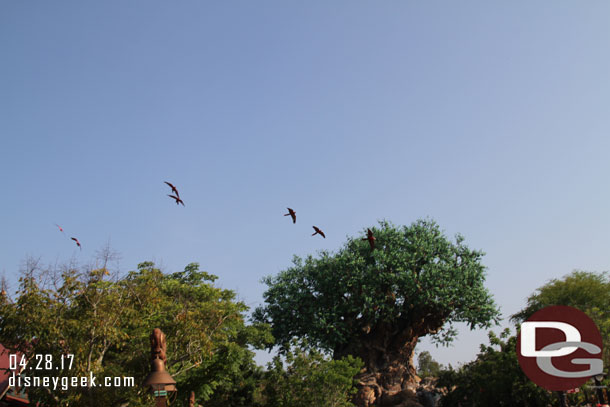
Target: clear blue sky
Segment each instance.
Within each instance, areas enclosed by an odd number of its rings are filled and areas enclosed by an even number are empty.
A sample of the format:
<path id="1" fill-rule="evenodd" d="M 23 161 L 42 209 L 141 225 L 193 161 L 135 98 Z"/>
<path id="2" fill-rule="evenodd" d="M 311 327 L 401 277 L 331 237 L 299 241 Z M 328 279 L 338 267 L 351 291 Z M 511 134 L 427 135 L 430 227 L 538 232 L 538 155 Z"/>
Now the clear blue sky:
<path id="1" fill-rule="evenodd" d="M 262 302 L 261 278 L 288 267 L 293 256 L 340 248 L 345 239 L 384 218 L 401 225 L 429 215 L 451 236 L 461 232 L 470 246 L 486 251 L 487 284 L 506 317 L 524 306 L 526 297 L 551 278 L 559 278 L 575 269 L 607 271 L 610 261 L 609 163 L 610 139 L 610 3 L 606 1 L 503 2 L 473 1 L 307 1 L 76 1 L 42 2 L 3 1 L 0 6 L 0 175 L 2 179 L 0 267 L 16 288 L 16 273 L 27 255 L 40 256 L 44 262 L 89 261 L 107 241 L 122 256 L 120 268 L 127 272 L 143 261 L 154 260 L 171 273 L 194 261 L 219 278 L 218 285 L 238 291 L 239 297 L 253 307 Z M 487 332 L 462 330 L 462 337 L 449 350 L 421 344 L 443 363 L 472 360 Z M 168 197 L 164 180 L 177 184 L 186 206 L 177 208 Z M 54 222 L 82 241 L 82 253 L 54 227 Z M 296 226 L 283 216 L 287 205 L 297 210 Z M 313 224 L 322 227 L 328 238 L 311 237 Z"/>

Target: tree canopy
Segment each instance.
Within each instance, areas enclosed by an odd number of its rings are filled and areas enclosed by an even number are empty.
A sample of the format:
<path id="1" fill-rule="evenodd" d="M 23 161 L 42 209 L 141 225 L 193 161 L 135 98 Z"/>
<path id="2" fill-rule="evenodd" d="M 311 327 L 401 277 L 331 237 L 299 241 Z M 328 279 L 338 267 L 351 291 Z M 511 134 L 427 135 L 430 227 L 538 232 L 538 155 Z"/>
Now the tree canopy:
<path id="1" fill-rule="evenodd" d="M 268 367 L 263 384 L 263 389 L 261 393 L 262 405 L 272 407 L 352 407 L 351 396 L 355 393 L 354 378 L 362 366 L 362 362 L 356 358 L 348 356 L 339 360 L 328 360 L 320 351 L 293 341 L 293 346 L 286 350 L 285 355 L 286 368 L 279 355 L 275 357 Z"/>
<path id="2" fill-rule="evenodd" d="M 481 262 L 483 252 L 467 247 L 462 236 L 457 235 L 454 243 L 446 237 L 433 220 L 419 220 L 408 226 L 398 227 L 384 220 L 371 229 L 376 239 L 376 245 L 373 250 L 362 236 L 350 237 L 337 253 L 322 251 L 318 257 L 308 256 L 304 259 L 295 256 L 291 267 L 274 276 L 266 277 L 263 281 L 269 286 L 264 295 L 266 304 L 256 309 L 254 316 L 257 321 L 271 324 L 273 334 L 280 346 L 285 347 L 292 338 L 305 338 L 311 343 L 330 352 L 337 358 L 350 354 L 362 358 L 369 373 L 393 370 L 385 388 L 373 383 L 370 387 L 377 394 L 372 398 L 404 388 L 401 377 L 415 374 L 411 360 L 413 350 L 419 336 L 435 334 L 435 338 L 442 343 L 449 343 L 456 333 L 451 324 L 455 322 L 466 322 L 472 327 L 487 327 L 498 320 L 499 312 L 488 290 L 484 287 L 485 267 Z M 378 376 L 369 378 L 378 383 Z"/>
<path id="3" fill-rule="evenodd" d="M 432 358 L 431 354 L 427 351 L 424 351 L 419 354 L 417 358 L 418 362 L 418 366 L 417 373 L 421 378 L 430 377 L 437 377 L 444 365 L 442 365 Z"/>
<path id="4" fill-rule="evenodd" d="M 610 275 L 606 272 L 599 273 L 576 270 L 561 279 L 554 279 L 536 290 L 527 300 L 527 306 L 519 312 L 511 316 L 511 320 L 517 323 L 523 322 L 533 314 L 544 307 L 555 305 L 571 306 L 585 312 L 597 325 L 602 335 L 604 355 L 604 366 L 610 366 Z"/>
<path id="5" fill-rule="evenodd" d="M 32 262 L 20 280 L 20 286 L 14 299 L 4 297 L 0 305 L 0 342 L 7 347 L 25 352 L 30 359 L 35 354 L 52 355 L 56 364 L 64 353 L 75 355 L 71 370 L 54 370 L 28 371 L 29 375 L 52 376 L 89 376 L 90 372 L 97 377 L 135 377 L 135 387 L 69 387 L 67 391 L 45 387 L 27 389 L 30 399 L 52 406 L 113 406 L 129 400 L 130 406 L 149 406 L 151 402 L 142 383 L 150 371 L 150 335 L 153 328 L 160 328 L 167 336 L 167 369 L 177 382 L 180 389 L 179 397 L 186 398 L 192 389 L 200 402 L 208 400 L 213 405 L 214 398 L 223 398 L 223 387 L 243 375 L 244 366 L 252 366 L 252 352 L 247 349 L 248 344 L 260 346 L 272 339 L 263 325 L 245 326 L 244 321 L 247 306 L 235 300 L 234 292 L 212 286 L 216 276 L 200 270 L 196 263 L 189 264 L 183 271 L 165 275 L 151 262 L 140 263 L 136 270 L 121 276 L 111 276 L 105 262 L 94 266 L 80 267 L 69 265 L 57 268 L 43 268 Z"/>
<path id="6" fill-rule="evenodd" d="M 535 406 L 545 407 L 556 402 L 556 394 L 551 393 L 536 385 L 525 375 L 519 365 L 516 350 L 517 336 L 511 336 L 508 328 L 498 336 L 489 332 L 490 346 L 482 345 L 477 359 L 455 370 L 451 368 L 441 371 L 439 385 L 447 387 L 451 391 L 442 399 L 442 405 L 446 407 L 464 405 Z M 607 273 L 596 273 L 580 271 L 575 271 L 561 279 L 554 279 L 539 288 L 529 297 L 525 308 L 511 317 L 514 322 L 520 323 L 542 308 L 554 305 L 563 305 L 575 307 L 588 314 L 597 324 L 601 331 L 604 344 L 604 365 L 608 367 L 608 347 L 610 339 L 610 283 Z M 586 391 L 576 394 L 571 394 L 570 398 L 584 402 Z"/>

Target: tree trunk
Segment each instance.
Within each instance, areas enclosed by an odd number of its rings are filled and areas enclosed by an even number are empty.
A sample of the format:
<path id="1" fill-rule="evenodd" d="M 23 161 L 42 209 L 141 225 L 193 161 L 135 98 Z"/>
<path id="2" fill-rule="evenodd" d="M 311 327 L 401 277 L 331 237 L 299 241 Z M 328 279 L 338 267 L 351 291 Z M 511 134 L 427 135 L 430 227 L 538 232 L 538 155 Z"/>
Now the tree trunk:
<path id="1" fill-rule="evenodd" d="M 387 407 L 394 406 L 398 407 L 417 406 L 415 392 L 419 381 L 413 363 L 413 351 L 418 338 L 415 338 L 400 349 L 388 349 L 384 351 L 372 349 L 363 356 L 368 359 L 365 363 L 365 369 L 357 376 L 359 389 L 354 401 L 358 407 L 380 406 Z"/>
<path id="2" fill-rule="evenodd" d="M 360 357 L 364 363 L 364 367 L 356 377 L 358 381 L 358 392 L 353 401 L 358 407 L 380 406 L 385 407 L 419 407 L 415 393 L 419 379 L 413 365 L 413 355 L 418 336 L 413 336 L 407 340 L 400 340 L 405 335 L 399 335 L 390 341 L 386 329 L 375 329 L 376 333 L 367 334 L 368 339 L 359 343 L 363 344 L 358 350 L 349 345 L 342 349 L 335 350 L 335 358 L 340 358 L 349 354 Z"/>
<path id="3" fill-rule="evenodd" d="M 436 332 L 445 320 L 442 316 L 432 317 L 428 314 L 428 319 L 420 318 L 416 324 L 409 324 L 405 321 L 377 324 L 373 330 L 365 329 L 360 339 L 352 342 L 344 347 L 335 350 L 334 357 L 340 358 L 349 354 L 360 357 L 364 363 L 364 367 L 356 377 L 358 381 L 358 392 L 353 401 L 358 407 L 369 407 L 373 406 L 388 407 L 423 407 L 417 401 L 416 391 L 420 379 L 416 374 L 413 361 L 415 347 L 420 335 Z"/>

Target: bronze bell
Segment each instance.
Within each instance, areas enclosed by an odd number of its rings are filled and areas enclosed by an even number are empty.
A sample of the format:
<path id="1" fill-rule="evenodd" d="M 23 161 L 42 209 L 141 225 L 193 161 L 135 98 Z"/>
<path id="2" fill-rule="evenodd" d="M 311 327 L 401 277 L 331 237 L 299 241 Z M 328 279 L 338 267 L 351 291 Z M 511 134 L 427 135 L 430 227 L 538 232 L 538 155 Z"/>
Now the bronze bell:
<path id="1" fill-rule="evenodd" d="M 165 365 L 162 359 L 157 358 L 152 360 L 151 369 L 151 373 L 147 377 L 144 382 L 144 386 L 150 387 L 152 391 L 160 391 L 164 390 L 168 392 L 176 392 L 176 381 L 172 377 L 165 369 Z"/>

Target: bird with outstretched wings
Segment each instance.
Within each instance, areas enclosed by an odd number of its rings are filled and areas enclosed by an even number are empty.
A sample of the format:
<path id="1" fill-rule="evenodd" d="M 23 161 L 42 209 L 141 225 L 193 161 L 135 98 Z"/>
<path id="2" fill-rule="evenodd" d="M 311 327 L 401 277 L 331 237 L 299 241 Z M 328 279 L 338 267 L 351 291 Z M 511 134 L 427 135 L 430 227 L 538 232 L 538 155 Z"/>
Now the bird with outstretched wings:
<path id="1" fill-rule="evenodd" d="M 164 181 L 171 189 L 174 194 L 178 197 L 179 197 L 179 193 L 176 187 L 171 183 L 170 182 Z"/>
<path id="2" fill-rule="evenodd" d="M 287 208 L 289 212 L 289 213 L 283 215 L 286 216 L 291 216 L 293 223 L 296 223 L 296 212 L 291 208 Z"/>
<path id="3" fill-rule="evenodd" d="M 173 195 L 167 195 L 170 197 L 174 199 L 177 205 L 182 204 L 184 206 L 185 206 L 183 201 L 178 197 Z"/>
<path id="4" fill-rule="evenodd" d="M 82 250 L 82 247 L 78 239 L 74 237 L 71 237 L 71 240 L 75 241 L 77 246 Z"/>
<path id="5" fill-rule="evenodd" d="M 322 230 L 321 230 L 317 227 L 316 226 L 312 226 L 315 231 L 315 233 L 311 235 L 313 236 L 317 234 L 321 235 L 324 239 L 325 237 L 325 235 Z"/>

